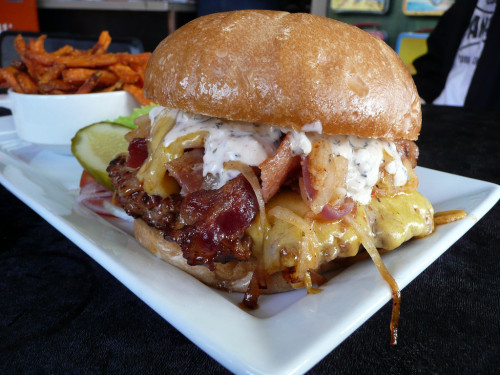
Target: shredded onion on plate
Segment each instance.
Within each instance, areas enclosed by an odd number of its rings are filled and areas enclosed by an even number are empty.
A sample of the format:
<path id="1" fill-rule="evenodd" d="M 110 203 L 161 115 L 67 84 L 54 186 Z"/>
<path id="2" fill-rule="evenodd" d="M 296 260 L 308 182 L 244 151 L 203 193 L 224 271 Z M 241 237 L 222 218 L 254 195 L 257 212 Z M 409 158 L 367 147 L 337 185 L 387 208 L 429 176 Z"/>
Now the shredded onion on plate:
<path id="1" fill-rule="evenodd" d="M 126 214 L 124 210 L 113 203 L 114 193 L 111 191 L 105 188 L 96 182 L 92 182 L 85 185 L 80 189 L 80 193 L 77 198 L 77 203 L 81 204 L 96 213 L 102 215 L 108 215 L 117 217 L 124 220 L 130 221 L 134 219 Z"/>
<path id="2" fill-rule="evenodd" d="M 398 325 L 400 312 L 401 294 L 400 290 L 395 280 L 389 272 L 383 262 L 377 249 L 374 244 L 374 240 L 370 233 L 361 226 L 350 214 L 344 217 L 345 222 L 349 224 L 356 232 L 360 238 L 363 245 L 375 264 L 380 274 L 388 284 L 390 286 L 393 298 L 393 307 L 390 327 L 391 331 L 391 345 L 397 345 Z"/>
<path id="3" fill-rule="evenodd" d="M 467 216 L 466 212 L 462 210 L 451 210 L 449 211 L 444 211 L 435 213 L 434 217 L 434 221 L 435 225 L 441 225 L 450 223 L 456 221 L 461 220 Z"/>

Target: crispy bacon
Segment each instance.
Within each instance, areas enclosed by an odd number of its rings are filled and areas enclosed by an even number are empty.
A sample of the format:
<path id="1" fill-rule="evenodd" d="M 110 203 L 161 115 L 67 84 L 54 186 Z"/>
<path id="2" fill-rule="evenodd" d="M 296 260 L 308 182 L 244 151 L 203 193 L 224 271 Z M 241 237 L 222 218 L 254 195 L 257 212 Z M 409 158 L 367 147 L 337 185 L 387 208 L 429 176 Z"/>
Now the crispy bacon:
<path id="1" fill-rule="evenodd" d="M 172 239 L 180 245 L 189 265 L 203 264 L 214 270 L 214 262 L 226 262 L 234 260 L 248 260 L 251 256 L 251 240 L 249 236 L 244 235 L 244 231 L 254 219 L 258 209 L 257 200 L 251 186 L 242 174 L 216 190 L 201 190 L 187 196 L 181 205 L 180 220 L 186 225 L 166 237 Z"/>
<path id="2" fill-rule="evenodd" d="M 165 165 L 170 176 L 176 179 L 181 187 L 181 195 L 185 196 L 201 189 L 204 181 L 203 172 L 203 149 L 199 148 L 186 152 L 180 157 L 171 161 Z"/>
<path id="3" fill-rule="evenodd" d="M 184 255 L 190 265 L 206 265 L 213 271 L 215 262 L 223 263 L 234 260 L 248 260 L 252 256 L 251 247 L 251 238 L 244 233 L 255 217 L 258 209 L 258 204 L 252 187 L 244 177 L 240 176 L 230 181 L 218 190 L 200 190 L 189 194 L 184 198 L 180 195 L 172 195 L 166 198 L 146 193 L 137 177 L 138 168 L 132 168 L 127 165 L 127 156 L 123 153 L 110 163 L 107 170 L 112 180 L 112 184 L 119 195 L 124 209 L 131 216 L 142 219 L 151 226 L 161 231 L 167 239 L 174 240 L 180 245 Z M 195 160 L 199 157 L 199 151 L 185 157 Z"/>
<path id="4" fill-rule="evenodd" d="M 291 136 L 287 134 L 281 143 L 275 155 L 267 159 L 258 166 L 261 170 L 261 176 L 262 195 L 265 202 L 266 202 L 276 194 L 292 172 L 300 167 L 300 156 L 293 156 L 290 138 Z"/>
<path id="5" fill-rule="evenodd" d="M 129 152 L 129 156 L 127 160 L 127 166 L 133 168 L 137 168 L 141 166 L 147 158 L 148 156 L 147 140 L 144 138 L 134 138 L 129 144 L 128 150 Z"/>

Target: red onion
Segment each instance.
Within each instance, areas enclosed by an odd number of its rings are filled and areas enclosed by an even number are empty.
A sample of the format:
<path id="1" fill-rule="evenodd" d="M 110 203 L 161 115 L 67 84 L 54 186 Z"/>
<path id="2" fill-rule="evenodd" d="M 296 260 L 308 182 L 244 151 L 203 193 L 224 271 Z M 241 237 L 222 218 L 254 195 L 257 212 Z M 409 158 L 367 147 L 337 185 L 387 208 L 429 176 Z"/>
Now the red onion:
<path id="1" fill-rule="evenodd" d="M 320 214 L 321 218 L 328 221 L 332 221 L 337 220 L 343 217 L 351 212 L 355 208 L 355 203 L 353 199 L 349 197 L 346 197 L 340 206 L 333 206 L 330 204 L 325 205 L 322 210 Z"/>
<path id="2" fill-rule="evenodd" d="M 111 201 L 114 193 L 108 190 L 96 182 L 92 182 L 85 185 L 80 189 L 80 193 L 77 198 L 77 202 L 80 203 L 91 210 L 99 214 L 110 215 L 109 211 L 104 207 L 103 202 L 106 200 Z"/>
<path id="3" fill-rule="evenodd" d="M 330 221 L 338 220 L 351 212 L 355 206 L 355 201 L 351 198 L 346 196 L 341 204 L 334 206 L 330 204 L 326 204 L 323 208 L 319 215 L 323 220 Z M 306 203 L 310 203 L 314 198 L 316 196 L 317 192 L 312 185 L 311 179 L 311 175 L 309 171 L 308 165 L 309 161 L 309 156 L 303 156 L 301 161 L 302 169 L 302 175 L 303 181 L 300 185 L 301 190 L 301 194 L 303 198 L 307 199 Z"/>

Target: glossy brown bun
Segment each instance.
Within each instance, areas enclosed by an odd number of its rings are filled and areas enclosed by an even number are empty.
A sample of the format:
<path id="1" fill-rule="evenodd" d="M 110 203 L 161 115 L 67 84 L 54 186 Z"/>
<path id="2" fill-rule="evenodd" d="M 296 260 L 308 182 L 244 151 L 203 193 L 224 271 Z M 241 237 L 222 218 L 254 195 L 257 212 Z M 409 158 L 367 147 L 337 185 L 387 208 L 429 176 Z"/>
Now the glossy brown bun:
<path id="1" fill-rule="evenodd" d="M 177 243 L 165 240 L 160 231 L 149 226 L 141 219 L 134 220 L 134 234 L 139 243 L 145 248 L 162 259 L 193 276 L 202 282 L 209 286 L 234 292 L 245 292 L 247 289 L 255 268 L 255 261 L 247 261 L 243 262 L 237 261 L 229 262 L 225 264 L 215 263 L 215 271 L 210 271 L 206 266 L 192 266 L 188 265 L 186 260 L 183 256 L 182 251 Z M 281 274 L 274 274 L 267 281 L 267 289 L 261 291 L 264 294 L 275 293 L 290 290 L 291 286 L 282 278 Z"/>
<path id="2" fill-rule="evenodd" d="M 144 87 L 146 95 L 160 105 L 215 117 L 301 129 L 304 125 L 320 121 L 325 133 L 392 139 L 417 139 L 421 124 L 421 113 L 419 96 L 409 71 L 394 51 L 381 40 L 355 27 L 324 17 L 307 14 L 253 10 L 246 10 L 223 13 L 211 14 L 189 22 L 162 41 L 151 56 L 146 70 Z"/>

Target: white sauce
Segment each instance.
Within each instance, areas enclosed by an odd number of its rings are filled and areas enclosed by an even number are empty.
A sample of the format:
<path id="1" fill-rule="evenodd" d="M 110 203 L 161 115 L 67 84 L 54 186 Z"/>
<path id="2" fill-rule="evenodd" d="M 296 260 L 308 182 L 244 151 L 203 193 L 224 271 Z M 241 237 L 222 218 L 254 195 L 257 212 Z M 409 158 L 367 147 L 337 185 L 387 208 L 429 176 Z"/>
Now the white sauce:
<path id="1" fill-rule="evenodd" d="M 203 160 L 203 175 L 211 174 L 215 178 L 216 184 L 215 188 L 219 188 L 227 182 L 238 175 L 238 171 L 223 168 L 226 161 L 239 161 L 250 166 L 257 166 L 271 156 L 276 153 L 282 133 L 279 128 L 265 125 L 258 125 L 242 122 L 236 122 L 199 115 L 194 115 L 179 111 L 177 118 L 177 122 L 164 139 L 163 144 L 167 146 L 181 136 L 201 131 L 207 131 L 208 135 L 205 139 L 205 152 Z"/>
<path id="2" fill-rule="evenodd" d="M 319 134 L 323 133 L 322 132 L 322 125 L 320 121 L 315 121 L 315 122 L 302 126 L 301 131 L 304 132 L 315 132 Z"/>
<path id="3" fill-rule="evenodd" d="M 155 119 L 161 112 L 161 111 L 165 109 L 164 107 L 160 106 L 156 106 L 151 109 L 149 113 L 149 117 L 151 124 L 153 124 Z"/>
<path id="4" fill-rule="evenodd" d="M 311 142 L 305 132 L 286 129 L 284 132 L 286 132 L 291 135 L 290 139 L 290 143 L 293 155 L 309 154 L 311 152 L 312 146 Z"/>
<path id="5" fill-rule="evenodd" d="M 345 157 L 348 161 L 348 169 L 346 181 L 347 191 L 347 195 L 351 197 L 362 204 L 367 204 L 371 199 L 371 193 L 374 186 L 379 179 L 379 167 L 384 161 L 384 151 L 394 159 L 389 163 L 386 171 L 394 176 L 394 182 L 396 186 L 403 186 L 407 181 L 409 176 L 405 168 L 397 151 L 394 143 L 375 139 L 341 135 L 336 136 L 328 135 L 323 135 L 321 139 L 326 139 L 331 145 L 333 154 Z"/>
<path id="6" fill-rule="evenodd" d="M 312 146 L 311 142 L 318 138 L 325 139 L 332 145 L 332 154 L 344 156 L 348 161 L 347 184 L 347 195 L 362 204 L 367 204 L 370 200 L 373 187 L 379 179 L 379 167 L 384 161 L 384 151 L 394 159 L 386 165 L 386 171 L 394 176 L 394 182 L 397 187 L 405 184 L 409 177 L 406 169 L 403 165 L 394 143 L 375 139 L 345 136 L 320 135 L 322 130 L 321 123 L 317 122 L 306 125 L 299 131 L 270 126 L 224 120 L 201 115 L 195 115 L 178 111 L 175 125 L 164 139 L 163 144 L 167 146 L 181 136 L 200 131 L 205 131 L 209 133 L 205 140 L 205 149 L 203 171 L 204 176 L 210 173 L 217 181 L 216 189 L 220 187 L 240 173 L 235 170 L 228 170 L 224 168 L 224 163 L 228 161 L 240 161 L 250 166 L 257 166 L 269 157 L 276 153 L 282 134 L 291 133 L 292 152 L 296 155 L 310 154 Z M 149 114 L 153 120 L 160 112 L 163 107 L 156 107 L 154 113 Z"/>

